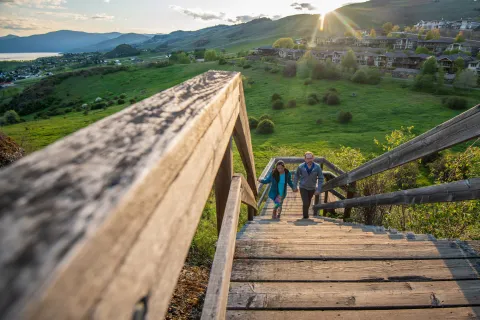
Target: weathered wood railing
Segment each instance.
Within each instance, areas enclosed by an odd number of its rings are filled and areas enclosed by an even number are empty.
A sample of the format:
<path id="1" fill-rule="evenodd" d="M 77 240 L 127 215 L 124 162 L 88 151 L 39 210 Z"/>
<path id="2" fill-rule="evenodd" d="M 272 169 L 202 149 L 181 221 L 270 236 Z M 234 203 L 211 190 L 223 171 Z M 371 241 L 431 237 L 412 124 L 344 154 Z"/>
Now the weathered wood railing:
<path id="1" fill-rule="evenodd" d="M 349 172 L 344 173 L 326 183 L 322 190 L 326 192 L 345 185 L 352 185 L 360 180 L 419 159 L 432 153 L 440 151 L 475 138 L 480 137 L 480 105 L 478 105 L 425 133 L 413 139 Z M 314 205 L 314 210 L 327 209 L 361 207 L 383 205 L 418 204 L 424 203 L 447 202 L 480 199 L 480 177 L 466 180 L 420 188 L 370 196 L 354 198 L 351 196 L 344 200 L 323 204 Z M 350 217 L 346 213 L 345 218 Z"/>
<path id="2" fill-rule="evenodd" d="M 237 211 L 238 203 L 231 208 L 228 189 L 237 194 L 240 187 L 243 199 L 249 206 L 249 216 L 253 218 L 257 193 L 256 176 L 240 73 L 211 71 L 127 108 L 13 164 L 0 172 L 0 319 L 130 319 L 136 305 L 148 311 L 151 319 L 161 319 L 166 311 L 206 201 L 215 181 L 217 199 L 218 225 L 222 225 L 223 212 Z M 232 175 L 231 137 L 232 132 L 247 174 L 247 182 Z"/>

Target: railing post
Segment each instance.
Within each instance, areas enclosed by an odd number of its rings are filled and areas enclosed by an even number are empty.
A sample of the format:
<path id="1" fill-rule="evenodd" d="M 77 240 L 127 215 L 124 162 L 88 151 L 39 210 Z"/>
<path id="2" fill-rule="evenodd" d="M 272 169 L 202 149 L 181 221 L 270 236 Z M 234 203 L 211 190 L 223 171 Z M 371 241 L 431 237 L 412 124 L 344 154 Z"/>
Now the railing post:
<path id="1" fill-rule="evenodd" d="M 216 212 L 217 222 L 217 234 L 220 234 L 220 230 L 222 225 L 223 219 L 228 197 L 231 182 L 233 174 L 233 162 L 232 143 L 230 139 L 230 142 L 226 149 L 219 169 L 216 176 L 215 181 Z M 250 213 L 250 207 L 249 210 Z"/>
<path id="2" fill-rule="evenodd" d="M 355 197 L 356 191 L 356 182 L 353 182 L 347 186 L 347 199 L 350 199 Z M 344 215 L 343 220 L 345 221 L 350 218 L 352 209 L 352 207 L 349 207 L 344 209 Z"/>

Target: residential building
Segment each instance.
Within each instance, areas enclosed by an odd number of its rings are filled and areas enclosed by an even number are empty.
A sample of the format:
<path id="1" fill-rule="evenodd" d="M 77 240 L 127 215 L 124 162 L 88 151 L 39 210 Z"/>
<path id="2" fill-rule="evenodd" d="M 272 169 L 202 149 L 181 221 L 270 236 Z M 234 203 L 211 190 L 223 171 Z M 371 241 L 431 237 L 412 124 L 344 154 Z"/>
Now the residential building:
<path id="1" fill-rule="evenodd" d="M 419 39 L 417 38 L 409 37 L 411 38 L 398 38 L 395 43 L 393 47 L 396 50 L 414 50 L 417 48 Z"/>
<path id="2" fill-rule="evenodd" d="M 455 62 L 458 58 L 462 58 L 465 62 L 465 66 L 468 66 L 469 63 L 474 60 L 474 59 L 467 55 L 463 54 L 456 54 L 452 55 L 444 55 L 437 57 L 437 62 L 439 66 L 443 67 L 446 72 L 451 74 L 455 73 Z"/>
<path id="3" fill-rule="evenodd" d="M 295 49 L 289 49 L 281 48 L 280 50 L 279 48 L 278 55 L 282 58 L 292 60 L 297 60 L 304 56 L 304 55 L 306 51 L 305 50 Z"/>
<path id="4" fill-rule="evenodd" d="M 418 43 L 418 47 L 425 47 L 429 50 L 435 53 L 440 54 L 444 52 L 447 48 L 447 47 L 451 45 L 454 41 L 453 39 L 446 39 L 444 40 L 438 39 L 434 40 L 419 40 Z"/>
<path id="5" fill-rule="evenodd" d="M 463 43 L 453 43 L 449 45 L 446 50 L 450 51 L 455 50 L 457 50 L 471 54 L 472 50 L 472 48 L 470 45 Z"/>
<path id="6" fill-rule="evenodd" d="M 476 74 L 478 75 L 480 72 L 480 60 L 469 61 L 467 69 L 472 71 Z"/>
<path id="7" fill-rule="evenodd" d="M 275 48 L 274 48 L 271 46 L 261 46 L 263 47 L 256 48 L 254 51 L 255 54 L 258 54 L 264 56 L 272 56 L 277 55 L 279 49 Z"/>
<path id="8" fill-rule="evenodd" d="M 420 28 L 429 29 L 440 29 L 445 28 L 448 24 L 448 22 L 442 19 L 441 20 L 437 20 L 425 21 L 421 20 L 420 22 L 415 25 L 415 27 Z"/>

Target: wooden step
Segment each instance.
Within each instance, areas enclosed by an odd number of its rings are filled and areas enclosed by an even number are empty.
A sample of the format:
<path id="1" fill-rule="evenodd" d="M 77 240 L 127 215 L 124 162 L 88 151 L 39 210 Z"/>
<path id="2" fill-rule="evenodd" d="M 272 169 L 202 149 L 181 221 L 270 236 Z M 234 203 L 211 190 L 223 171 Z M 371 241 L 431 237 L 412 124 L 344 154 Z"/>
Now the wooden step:
<path id="1" fill-rule="evenodd" d="M 407 282 L 395 282 L 331 283 L 272 283 L 250 282 L 231 282 L 227 309 L 274 309 L 278 308 L 287 309 L 330 309 L 412 307 L 420 307 L 425 308 L 432 307 L 467 306 L 480 304 L 480 280 L 463 280 L 459 281 Z"/>
<path id="2" fill-rule="evenodd" d="M 424 320 L 469 320 L 480 319 L 480 307 L 462 307 L 458 308 L 442 308 L 385 310 L 369 310 L 347 311 L 342 310 L 328 311 L 258 311 L 228 310 L 226 318 L 230 320 L 330 320 L 334 319 L 343 320 L 415 320 L 419 319 Z"/>
<path id="3" fill-rule="evenodd" d="M 350 239 L 353 243 L 366 239 L 370 239 L 374 238 L 386 240 L 402 239 L 417 240 L 431 240 L 430 236 L 426 235 L 414 235 L 392 234 L 385 234 L 363 233 L 358 234 L 356 233 L 318 233 L 314 234 L 310 234 L 308 237 L 309 240 L 332 239 L 336 239 L 343 240 Z M 305 239 L 295 234 L 281 234 L 283 235 L 272 233 L 253 233 L 255 234 L 241 232 L 237 235 L 237 239 L 245 239 L 243 240 L 253 239 L 257 241 L 265 240 L 288 239 Z"/>
<path id="4" fill-rule="evenodd" d="M 417 281 L 440 280 L 479 279 L 480 265 L 480 258 L 476 259 L 422 260 L 342 261 L 324 261 L 312 260 L 308 261 L 298 260 L 256 260 L 242 259 L 234 260 L 231 278 L 232 281 Z"/>
<path id="5" fill-rule="evenodd" d="M 467 252 L 458 248 L 452 248 L 448 246 L 429 246 L 411 245 L 407 243 L 383 245 L 381 244 L 356 244 L 352 241 L 353 244 L 337 244 L 323 245 L 309 244 L 305 245 L 299 244 L 290 244 L 286 243 L 276 244 L 273 242 L 265 242 L 253 241 L 250 243 L 241 242 L 236 245 L 235 258 L 271 258 L 294 259 L 440 259 L 455 258 L 478 257 L 474 252 Z M 355 240 L 360 235 L 352 235 Z"/>

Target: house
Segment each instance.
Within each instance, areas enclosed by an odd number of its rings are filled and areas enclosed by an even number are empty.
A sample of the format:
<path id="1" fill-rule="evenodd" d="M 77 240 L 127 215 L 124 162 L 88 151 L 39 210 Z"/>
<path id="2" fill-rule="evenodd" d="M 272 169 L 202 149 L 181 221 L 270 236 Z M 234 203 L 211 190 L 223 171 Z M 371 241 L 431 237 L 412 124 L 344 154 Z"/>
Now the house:
<path id="1" fill-rule="evenodd" d="M 374 59 L 374 65 L 379 68 L 383 68 L 387 67 L 387 59 L 388 61 L 386 54 L 378 54 Z"/>
<path id="2" fill-rule="evenodd" d="M 417 69 L 400 68 L 396 68 L 396 69 L 392 71 L 392 77 L 397 78 L 403 78 L 416 77 L 419 73 L 420 71 Z"/>
<path id="3" fill-rule="evenodd" d="M 300 39 L 295 39 L 295 44 L 300 45 L 305 45 L 307 44 L 307 40 L 303 38 L 298 38 Z"/>
<path id="4" fill-rule="evenodd" d="M 275 48 L 274 48 L 271 46 L 261 46 L 263 47 L 256 48 L 254 51 L 255 54 L 258 54 L 264 56 L 272 56 L 276 55 L 279 49 Z"/>
<path id="5" fill-rule="evenodd" d="M 280 57 L 281 58 L 291 60 L 296 60 L 300 59 L 304 55 L 306 51 L 305 50 L 295 49 L 288 49 L 282 48 L 278 50 L 278 54 Z"/>
<path id="6" fill-rule="evenodd" d="M 396 50 L 414 50 L 417 48 L 418 44 L 418 38 L 415 38 L 412 37 L 408 38 L 398 38 L 395 43 L 393 47 Z"/>
<path id="7" fill-rule="evenodd" d="M 425 21 L 422 20 L 414 26 L 417 28 L 432 29 L 441 29 L 447 27 L 448 23 L 448 22 L 442 19 L 441 20 L 437 20 Z"/>
<path id="8" fill-rule="evenodd" d="M 468 65 L 473 59 L 467 55 L 463 54 L 455 54 L 453 55 L 443 55 L 437 58 L 438 65 L 444 68 L 445 71 L 451 74 L 455 73 L 455 67 L 454 69 L 455 62 L 458 58 L 462 58 L 465 62 L 465 65 Z"/>
<path id="9" fill-rule="evenodd" d="M 467 69 L 472 71 L 476 74 L 479 74 L 480 70 L 480 60 L 469 61 L 468 64 Z"/>
<path id="10" fill-rule="evenodd" d="M 447 39 L 443 40 L 439 39 L 434 39 L 436 40 L 419 40 L 418 43 L 418 47 L 425 47 L 431 51 L 435 53 L 441 54 L 442 53 L 446 50 L 448 46 L 452 44 L 455 41 L 452 39 Z"/>
<path id="11" fill-rule="evenodd" d="M 367 47 L 382 48 L 392 47 L 396 44 L 397 38 L 381 36 L 373 38 L 371 37 L 364 37 L 360 39 L 354 39 L 354 44 L 357 46 Z"/>
<path id="12" fill-rule="evenodd" d="M 347 54 L 346 53 L 345 51 L 335 51 L 333 52 L 332 61 L 333 63 L 337 64 L 341 63 L 343 56 Z"/>
<path id="13" fill-rule="evenodd" d="M 450 51 L 455 50 L 457 50 L 471 54 L 472 50 L 472 47 L 464 43 L 453 43 L 449 45 L 446 50 Z"/>
<path id="14" fill-rule="evenodd" d="M 358 52 L 360 53 L 356 53 L 357 63 L 359 65 L 364 65 L 371 66 L 375 65 L 375 59 L 378 54 L 370 52 Z"/>

